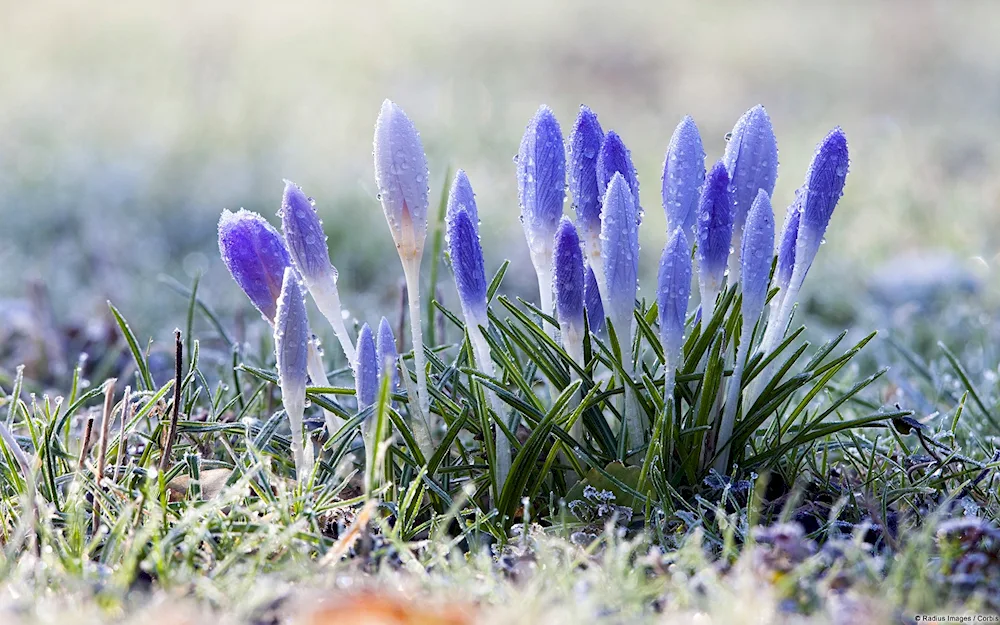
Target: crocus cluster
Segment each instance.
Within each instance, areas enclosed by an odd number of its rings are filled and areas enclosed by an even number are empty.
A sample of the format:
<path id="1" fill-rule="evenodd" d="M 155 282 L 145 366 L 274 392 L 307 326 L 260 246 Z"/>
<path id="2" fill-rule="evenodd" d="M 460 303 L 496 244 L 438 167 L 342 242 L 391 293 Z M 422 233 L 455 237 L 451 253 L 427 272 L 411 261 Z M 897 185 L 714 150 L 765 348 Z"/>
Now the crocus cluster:
<path id="1" fill-rule="evenodd" d="M 836 128 L 818 147 L 804 185 L 790 208 L 778 244 L 778 265 L 772 285 L 771 268 L 775 253 L 774 220 L 771 199 L 777 177 L 777 142 L 765 108 L 756 105 L 737 121 L 720 160 L 706 172 L 704 146 L 694 119 L 685 116 L 676 127 L 664 157 L 661 192 L 668 237 L 661 259 L 657 287 L 660 331 L 665 363 L 665 404 L 672 400 L 687 318 L 694 259 L 697 263 L 701 322 L 711 322 L 718 298 L 728 284 L 741 283 L 743 325 L 724 410 L 718 425 L 716 467 L 725 471 L 728 455 L 726 444 L 732 433 L 740 399 L 742 369 L 753 354 L 751 341 L 766 304 L 769 285 L 778 288 L 758 351 L 769 353 L 783 334 L 795 300 L 844 185 L 849 160 L 843 132 Z M 639 253 L 638 232 L 642 214 L 638 177 L 630 153 L 619 134 L 603 130 L 594 111 L 582 106 L 565 146 L 566 156 L 551 147 L 559 137 L 559 126 L 550 108 L 542 106 L 527 127 L 518 160 L 522 221 L 538 278 L 542 309 L 548 311 L 548 276 L 555 275 L 556 312 L 566 353 L 579 359 L 583 309 L 594 334 L 603 337 L 606 320 L 614 327 L 628 376 L 632 361 L 627 355 L 632 342 Z M 645 427 L 628 398 L 632 385 L 625 384 L 624 424 L 630 448 L 635 449 L 645 440 Z M 561 222 L 564 181 L 562 173 L 568 162 L 568 195 L 576 216 L 575 226 L 564 218 Z"/>
<path id="2" fill-rule="evenodd" d="M 720 293 L 739 282 L 742 324 L 734 355 L 734 368 L 718 406 L 713 464 L 720 472 L 727 469 L 729 446 L 742 396 L 742 371 L 752 355 L 772 352 L 784 334 L 793 306 L 843 189 L 848 167 L 847 143 L 842 130 L 834 129 L 818 146 L 804 183 L 796 194 L 776 241 L 772 197 L 777 175 L 777 145 L 768 114 L 758 105 L 738 119 L 720 160 L 706 171 L 706 152 L 694 119 L 684 116 L 671 136 L 663 163 L 661 194 L 667 225 L 655 291 L 664 364 L 664 406 L 669 412 L 675 404 L 676 371 L 683 366 L 683 346 L 688 323 L 711 323 Z M 567 355 L 582 365 L 588 332 L 601 342 L 616 337 L 625 377 L 634 376 L 632 352 L 639 263 L 639 233 L 643 212 L 637 171 L 621 135 L 603 130 L 594 111 L 582 106 L 566 141 L 553 111 L 542 105 L 526 127 L 515 162 L 518 196 L 529 257 L 538 279 L 539 308 L 559 322 L 545 331 L 558 336 Z M 309 332 L 301 287 L 308 291 L 334 330 L 352 366 L 359 412 L 371 408 L 387 375 L 392 391 L 398 386 L 396 343 L 384 317 L 376 333 L 363 324 L 355 344 L 349 338 L 323 230 L 311 200 L 294 184 L 287 183 L 280 213 L 284 239 L 259 214 L 225 211 L 219 225 L 220 250 L 234 278 L 274 329 L 279 376 L 284 403 L 293 427 L 293 452 L 301 471 L 311 462 L 309 446 L 303 446 L 301 426 L 307 375 L 326 384 L 322 360 Z M 427 232 L 428 164 L 414 124 L 394 102 L 384 102 L 376 125 L 374 147 L 375 173 L 381 204 L 400 258 L 408 290 L 417 385 L 415 401 L 408 402 L 420 446 L 431 453 L 430 406 L 421 331 L 420 264 Z M 476 197 L 468 176 L 460 169 L 452 181 L 446 209 L 446 240 L 472 355 L 481 374 L 493 377 L 487 285 Z M 635 394 L 636 384 L 623 380 L 625 393 L 620 434 L 634 453 L 648 438 Z M 510 470 L 512 445 L 505 406 L 489 391 L 497 426 L 495 459 L 500 489 Z M 701 311 L 689 321 L 689 301 L 696 269 Z M 576 219 L 563 215 L 567 194 Z M 575 424 L 571 436 L 582 441 L 583 430 Z M 770 287 L 778 289 L 765 316 Z M 758 345 L 752 344 L 760 327 L 766 328 Z"/>

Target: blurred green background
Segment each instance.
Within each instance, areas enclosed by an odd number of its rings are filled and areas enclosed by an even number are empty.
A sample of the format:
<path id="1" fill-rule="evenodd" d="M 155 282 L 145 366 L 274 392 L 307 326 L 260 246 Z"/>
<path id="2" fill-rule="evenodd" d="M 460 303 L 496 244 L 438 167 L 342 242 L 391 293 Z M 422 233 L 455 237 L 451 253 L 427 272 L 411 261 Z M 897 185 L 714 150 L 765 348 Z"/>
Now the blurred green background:
<path id="1" fill-rule="evenodd" d="M 397 310 L 401 271 L 374 190 L 371 150 L 373 125 L 383 98 L 399 102 L 421 131 L 431 165 L 432 203 L 436 203 L 447 166 L 467 169 L 479 200 L 488 270 L 511 258 L 508 290 L 532 296 L 535 284 L 519 223 L 513 158 L 526 123 L 541 102 L 553 107 L 567 133 L 581 102 L 597 111 L 605 128 L 617 130 L 632 150 L 639 172 L 643 207 L 643 294 L 648 294 L 665 233 L 659 194 L 662 158 L 674 126 L 685 113 L 693 115 L 701 129 L 710 163 L 722 155 L 725 134 L 744 110 L 760 102 L 769 110 L 778 137 L 781 163 L 774 203 L 780 214 L 800 185 L 814 146 L 833 125 L 844 126 L 852 149 L 852 174 L 805 294 L 837 306 L 866 291 L 884 261 L 932 255 L 960 275 L 990 285 L 1000 249 L 1000 48 L 996 36 L 1000 3 L 903 1 L 834 3 L 538 2 L 192 2 L 150 3 L 0 0 L 0 308 L 7 331 L 39 320 L 83 332 L 107 316 L 106 299 L 112 299 L 143 334 L 164 338 L 185 319 L 186 302 L 157 280 L 163 274 L 185 283 L 203 272 L 202 296 L 229 318 L 252 311 L 218 259 L 214 229 L 221 209 L 244 207 L 274 220 L 285 177 L 312 194 L 328 229 L 332 260 L 340 270 L 345 304 L 368 321 Z"/>

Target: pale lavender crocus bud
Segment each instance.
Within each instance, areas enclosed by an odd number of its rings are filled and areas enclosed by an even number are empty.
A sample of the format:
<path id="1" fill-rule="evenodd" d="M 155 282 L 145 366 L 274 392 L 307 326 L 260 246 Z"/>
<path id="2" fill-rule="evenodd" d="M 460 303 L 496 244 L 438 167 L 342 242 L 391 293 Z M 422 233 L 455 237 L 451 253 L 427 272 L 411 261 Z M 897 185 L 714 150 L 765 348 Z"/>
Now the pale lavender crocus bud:
<path id="1" fill-rule="evenodd" d="M 776 140 L 770 119 L 762 105 L 757 105 L 746 112 L 736 123 L 728 141 L 723 159 L 733 190 L 734 212 L 734 228 L 737 236 L 742 233 L 750 208 L 762 188 L 770 198 L 777 178 L 778 154 Z"/>
<path id="2" fill-rule="evenodd" d="M 795 261 L 796 246 L 801 214 L 802 202 L 802 193 L 796 193 L 796 198 L 788 208 L 780 237 L 777 252 L 777 263 L 775 271 L 775 283 L 781 290 L 777 296 L 782 298 L 790 283 Z"/>
<path id="3" fill-rule="evenodd" d="M 605 335 L 606 320 L 599 288 L 596 276 L 592 267 L 587 265 L 585 275 L 585 284 L 584 288 L 585 304 L 589 328 L 591 332 L 600 337 Z"/>
<path id="4" fill-rule="evenodd" d="M 241 209 L 235 213 L 228 210 L 223 211 L 218 224 L 218 235 L 220 254 L 235 281 L 266 320 L 273 325 L 285 270 L 291 265 L 289 254 L 278 232 L 259 214 Z"/>
<path id="5" fill-rule="evenodd" d="M 354 362 L 354 348 L 345 323 L 337 283 L 338 273 L 331 263 L 324 230 L 311 199 L 307 197 L 299 186 L 285 179 L 285 188 L 279 214 L 291 259 L 318 308 L 331 325 L 349 361 Z"/>
<path id="6" fill-rule="evenodd" d="M 663 250 L 659 266 L 657 285 L 657 299 L 661 342 L 664 350 L 665 372 L 664 401 L 669 400 L 673 395 L 676 371 L 681 363 L 685 324 L 690 296 L 692 276 L 692 262 L 689 243 L 682 227 L 676 227 Z"/>
<path id="7" fill-rule="evenodd" d="M 576 215 L 576 226 L 585 246 L 594 247 L 595 257 L 599 256 L 599 237 L 601 225 L 600 221 L 602 196 L 598 187 L 597 172 L 597 163 L 604 135 L 596 114 L 586 106 L 582 105 L 567 144 L 569 189 L 570 199 Z"/>
<path id="8" fill-rule="evenodd" d="M 401 108 L 389 100 L 385 100 L 376 123 L 374 143 L 375 176 L 381 203 L 399 254 L 404 261 L 421 257 L 426 236 L 429 195 L 429 176 L 427 160 L 419 135 L 414 125 Z"/>
<path id="9" fill-rule="evenodd" d="M 685 116 L 677 126 L 671 138 L 664 160 L 662 183 L 662 201 L 667 220 L 668 232 L 681 227 L 686 234 L 693 234 L 695 226 L 699 199 L 705 179 L 705 154 L 699 131 L 694 121 L 690 116 Z"/>
<path id="10" fill-rule="evenodd" d="M 523 135 L 517 159 L 517 173 L 521 219 L 533 264 L 538 279 L 541 309 L 548 314 L 552 311 L 551 275 L 552 245 L 557 226 L 562 215 L 566 181 L 565 158 L 561 129 L 551 109 L 543 105 L 532 119 Z"/>
<path id="11" fill-rule="evenodd" d="M 843 193 L 849 166 L 849 156 L 846 138 L 841 128 L 837 127 L 818 145 L 808 172 L 805 186 L 799 191 L 803 195 L 799 231 L 796 240 L 795 268 L 793 272 L 792 282 L 795 289 L 800 288 L 806 274 L 811 266 L 821 244 L 834 209 Z"/>
<path id="12" fill-rule="evenodd" d="M 303 428 L 303 417 L 305 408 L 309 344 L 311 337 L 303 295 L 294 268 L 288 267 L 284 272 L 282 286 L 277 305 L 274 328 L 274 337 L 279 383 L 282 401 L 291 426 L 293 456 L 299 480 L 303 480 L 311 469 L 312 459 L 311 447 L 304 445 Z"/>
<path id="13" fill-rule="evenodd" d="M 395 338 L 391 325 L 386 318 L 382 316 L 378 329 L 376 344 L 376 349 L 378 356 L 378 362 L 379 380 L 383 379 L 387 374 L 391 376 L 390 391 L 394 393 L 397 389 L 399 381 L 398 354 Z"/>
<path id="14" fill-rule="evenodd" d="M 636 208 L 634 198 L 624 177 L 617 171 L 608 185 L 603 202 L 601 239 L 604 274 L 607 281 L 607 290 L 603 299 L 606 312 L 616 326 L 619 337 L 624 341 L 630 338 L 637 286 L 639 247 Z"/>
<path id="15" fill-rule="evenodd" d="M 733 204 L 728 177 L 724 164 L 719 160 L 709 173 L 698 208 L 697 253 L 699 265 L 699 283 L 704 313 L 703 319 L 710 320 L 713 314 L 716 299 L 722 287 L 726 275 L 731 246 L 733 226 Z"/>
<path id="16" fill-rule="evenodd" d="M 786 279 L 788 263 L 793 260 L 791 275 L 787 277 L 787 288 L 783 287 L 779 308 L 772 307 L 767 329 L 760 347 L 762 353 L 769 354 L 777 348 L 783 336 L 805 277 L 815 258 L 836 205 L 842 195 L 849 166 L 849 156 L 846 138 L 842 130 L 838 126 L 827 135 L 817 148 L 807 174 L 805 184 L 799 190 L 784 232 L 779 253 L 778 281 L 779 285 Z M 798 213 L 798 224 L 793 254 L 790 246 L 786 247 L 792 235 L 788 226 Z M 767 379 L 770 371 L 769 367 L 759 376 L 759 380 Z M 757 382 L 755 390 L 755 396 L 763 382 Z"/>
<path id="17" fill-rule="evenodd" d="M 357 357 L 353 367 L 355 382 L 356 397 L 359 413 L 374 404 L 377 400 L 379 385 L 379 371 L 377 351 L 373 334 L 367 322 L 360 331 L 357 344 Z"/>
<path id="18" fill-rule="evenodd" d="M 459 298 L 467 324 L 474 325 L 484 325 L 488 323 L 486 298 L 487 290 L 482 249 L 477 229 L 468 212 L 463 206 L 448 214 L 447 239 Z"/>
<path id="19" fill-rule="evenodd" d="M 745 326 L 753 327 L 762 312 L 766 301 L 774 248 L 774 220 L 770 197 L 764 189 L 760 189 L 748 216 L 742 240 L 741 260 L 742 310 Z"/>
<path id="20" fill-rule="evenodd" d="M 417 404 L 412 409 L 420 408 L 415 420 L 420 425 L 414 433 L 426 454 L 431 452 L 430 397 L 427 390 L 426 360 L 422 337 L 422 310 L 420 292 L 420 263 L 426 236 L 429 199 L 429 172 L 426 156 L 418 133 L 413 123 L 396 104 L 386 99 L 383 104 L 376 124 L 374 142 L 374 159 L 376 183 L 379 190 L 379 198 L 402 263 L 407 288 L 415 371 L 417 379 Z"/>
<path id="21" fill-rule="evenodd" d="M 557 318 L 560 324 L 564 347 L 571 357 L 582 363 L 582 342 L 586 329 L 584 325 L 584 267 L 580 239 L 571 220 L 563 216 L 556 234 L 553 264 L 555 268 L 554 290 Z"/>
<path id="22" fill-rule="evenodd" d="M 473 224 L 476 224 L 478 229 L 479 220 L 478 211 L 475 199 L 475 194 L 465 170 L 459 169 L 456 173 L 453 183 L 450 190 L 447 206 L 447 216 L 454 212 L 459 208 L 464 207 L 468 212 Z"/>
<path id="23" fill-rule="evenodd" d="M 616 172 L 609 183 L 603 199 L 601 240 L 604 273 L 606 280 L 605 309 L 613 324 L 626 375 L 632 377 L 631 351 L 635 302 L 637 287 L 639 247 L 638 232 L 638 213 L 633 194 L 621 173 Z M 637 449 L 642 443 L 644 432 L 643 416 L 639 411 L 634 390 L 631 385 L 625 383 L 625 396 L 623 401 L 624 427 L 630 449 Z"/>
<path id="24" fill-rule="evenodd" d="M 631 152 L 625 145 L 620 136 L 614 131 L 609 131 L 602 142 L 598 157 L 596 169 L 598 184 L 598 190 L 603 198 L 610 183 L 615 173 L 621 173 L 633 196 L 637 214 L 641 217 L 641 211 L 639 199 L 639 183 L 636 170 L 631 157 Z"/>

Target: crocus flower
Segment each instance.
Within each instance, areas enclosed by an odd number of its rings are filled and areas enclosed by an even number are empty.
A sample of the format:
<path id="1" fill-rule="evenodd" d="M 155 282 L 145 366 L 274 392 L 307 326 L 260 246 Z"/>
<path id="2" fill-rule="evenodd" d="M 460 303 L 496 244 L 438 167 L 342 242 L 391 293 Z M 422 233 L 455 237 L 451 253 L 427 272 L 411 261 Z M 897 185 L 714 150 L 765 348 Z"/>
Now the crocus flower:
<path id="1" fill-rule="evenodd" d="M 311 468 L 312 460 L 311 447 L 304 446 L 303 427 L 303 417 L 305 405 L 310 333 L 304 299 L 295 270 L 289 267 L 284 270 L 283 280 L 275 317 L 274 336 L 279 382 L 282 401 L 291 426 L 293 459 L 295 463 L 298 479 L 303 481 Z"/>
<path id="2" fill-rule="evenodd" d="M 782 230 L 777 252 L 777 263 L 775 273 L 775 284 L 781 289 L 777 297 L 782 297 L 790 284 L 796 256 L 796 247 L 802 208 L 802 193 L 797 193 L 794 201 L 788 208 Z"/>
<path id="3" fill-rule="evenodd" d="M 637 286 L 639 249 L 637 211 L 633 194 L 621 173 L 616 172 L 609 183 L 603 201 L 601 242 L 604 272 L 607 282 L 604 300 L 605 308 L 614 325 L 619 349 L 623 355 L 625 375 L 632 376 L 630 350 L 632 342 L 633 316 Z M 644 428 L 631 384 L 625 384 L 624 422 L 630 449 L 635 449 L 641 445 Z"/>
<path id="4" fill-rule="evenodd" d="M 580 365 L 584 365 L 584 355 L 583 344 L 586 331 L 584 311 L 585 306 L 584 267 L 580 238 L 571 220 L 563 216 L 555 238 L 555 248 L 553 262 L 555 269 L 554 286 L 557 318 L 560 325 L 562 343 L 567 355 Z M 583 430 L 582 420 L 578 418 L 570 429 L 571 436 L 578 441 L 582 440 Z M 571 369 L 572 379 L 576 379 L 576 371 Z"/>
<path id="5" fill-rule="evenodd" d="M 235 213 L 228 210 L 223 210 L 218 226 L 218 234 L 220 254 L 233 278 L 265 319 L 273 325 L 285 270 L 291 263 L 289 254 L 278 232 L 259 214 L 241 209 Z"/>
<path id="6" fill-rule="evenodd" d="M 776 140 L 770 119 L 763 106 L 757 105 L 746 112 L 737 122 L 727 143 L 723 159 L 733 188 L 734 214 L 734 224 L 737 237 L 742 233 L 751 206 L 761 188 L 771 197 L 777 177 L 778 155 Z"/>
<path id="7" fill-rule="evenodd" d="M 787 278 L 787 287 L 783 286 L 779 309 L 768 318 L 768 326 L 760 347 L 761 353 L 770 354 L 780 344 L 805 277 L 817 253 L 832 214 L 843 192 L 849 165 L 849 156 L 846 137 L 839 127 L 832 130 L 818 146 L 807 173 L 805 184 L 799 189 L 782 237 L 777 278 L 780 286 Z M 771 366 L 758 375 L 758 380 L 768 379 Z M 797 232 L 793 235 L 790 230 L 798 213 Z M 762 382 L 758 382 L 753 390 L 753 396 L 758 395 Z M 794 236 L 795 240 L 794 253 L 792 252 L 789 239 Z M 793 262 L 791 273 L 786 279 L 789 261 Z"/>
<path id="8" fill-rule="evenodd" d="M 626 147 L 620 136 L 614 131 L 609 131 L 602 142 L 597 161 L 596 168 L 599 194 L 603 197 L 615 173 L 620 173 L 624 178 L 632 194 L 637 211 L 639 211 L 639 183 L 636 170 L 632 161 L 630 150 Z"/>
<path id="9" fill-rule="evenodd" d="M 490 350 L 482 329 L 489 324 L 487 305 L 487 290 L 482 249 L 477 224 L 472 217 L 476 209 L 471 185 L 461 172 L 462 183 L 456 178 L 446 211 L 447 238 L 456 284 L 470 342 L 479 369 L 489 377 L 495 374 Z M 496 440 L 496 470 L 500 489 L 509 474 L 512 459 L 510 441 L 498 429 Z M 487 391 L 487 396 L 498 419 L 506 419 L 506 410 L 494 392 Z M 454 191 L 458 188 L 465 188 L 460 194 Z"/>
<path id="10" fill-rule="evenodd" d="M 235 213 L 225 210 L 219 222 L 219 243 L 221 255 L 235 280 L 248 296 L 264 318 L 273 327 L 285 269 L 291 266 L 291 260 L 283 240 L 276 230 L 260 215 L 244 210 Z M 328 382 L 318 341 L 314 339 L 310 344 L 308 359 L 308 373 L 314 385 L 327 386 Z M 334 434 L 342 424 L 342 420 L 332 412 L 323 410 L 329 434 Z"/>
<path id="11" fill-rule="evenodd" d="M 394 334 L 391 326 L 386 318 L 382 317 L 379 325 L 376 346 L 378 357 L 378 368 L 380 381 L 387 375 L 391 375 L 390 391 L 395 392 L 398 387 L 399 378 L 397 361 L 398 355 Z"/>
<path id="12" fill-rule="evenodd" d="M 799 288 L 815 257 L 822 242 L 832 214 L 843 192 L 849 167 L 849 156 L 846 137 L 839 127 L 832 130 L 818 146 L 808 172 L 805 185 L 800 191 L 803 195 L 800 223 L 796 244 L 795 266 L 791 282 L 795 288 Z"/>
<path id="13" fill-rule="evenodd" d="M 353 363 L 354 351 L 351 339 L 345 324 L 337 284 L 338 273 L 331 263 L 325 235 L 321 222 L 311 200 L 291 181 L 286 180 L 281 208 L 279 212 L 291 259 L 320 311 L 331 325 L 349 361 Z"/>
<path id="14" fill-rule="evenodd" d="M 430 451 L 429 396 L 427 391 L 426 364 L 422 336 L 422 312 L 419 281 L 420 263 L 426 236 L 429 195 L 429 174 L 426 156 L 418 133 L 413 123 L 397 105 L 387 99 L 383 104 L 375 127 L 374 150 L 375 176 L 381 203 L 401 260 L 406 281 L 410 315 L 411 331 L 417 380 L 417 397 L 421 415 L 417 422 L 423 422 L 423 430 L 416 433 L 426 451 Z"/>
<path id="15" fill-rule="evenodd" d="M 358 339 L 356 352 L 357 356 L 353 367 L 355 382 L 356 397 L 359 412 L 363 411 L 374 404 L 377 400 L 379 385 L 379 370 L 377 350 L 373 334 L 367 323 L 362 326 Z"/>
<path id="16" fill-rule="evenodd" d="M 567 144 L 569 189 L 571 202 L 576 214 L 576 225 L 589 258 L 593 261 L 600 257 L 600 220 L 602 196 L 598 186 L 597 173 L 597 162 L 604 136 L 602 129 L 595 113 L 582 105 Z"/>
<path id="17" fill-rule="evenodd" d="M 588 324 L 590 331 L 599 336 L 604 336 L 606 320 L 601 297 L 596 277 L 591 265 L 586 266 L 585 278 L 584 293 Z"/>
<path id="18" fill-rule="evenodd" d="M 475 195 L 468 177 L 464 170 L 460 169 L 456 172 L 454 180 L 449 193 L 447 208 L 448 216 L 459 208 L 464 207 L 468 212 L 472 222 L 478 226 L 479 220 L 478 211 L 475 199 Z"/>
<path id="19" fill-rule="evenodd" d="M 448 213 L 447 238 L 459 298 L 467 324 L 477 326 L 486 324 L 488 320 L 486 299 L 487 291 L 482 250 L 477 229 L 465 207 L 460 207 L 456 210 Z"/>
<path id="20" fill-rule="evenodd" d="M 743 296 L 741 310 L 743 319 L 741 337 L 734 371 L 728 382 L 727 399 L 717 438 L 718 444 L 714 468 L 720 473 L 726 474 L 731 450 L 728 446 L 734 428 L 737 407 L 742 389 L 742 377 L 746 361 L 750 353 L 754 327 L 763 310 L 766 298 L 774 247 L 774 219 L 770 198 L 766 190 L 760 188 L 748 216 L 742 241 L 741 266 Z"/>
<path id="21" fill-rule="evenodd" d="M 726 273 L 731 244 L 733 227 L 733 202 L 729 184 L 729 179 L 724 165 L 720 160 L 712 169 L 707 178 L 705 188 L 700 200 L 698 211 L 698 226 L 697 237 L 698 241 L 699 281 L 703 311 L 703 319 L 708 320 L 712 318 L 716 298 L 721 290 Z"/>
<path id="22" fill-rule="evenodd" d="M 420 259 L 425 241 L 429 200 L 428 164 L 417 129 L 399 106 L 385 99 L 376 124 L 374 143 L 375 175 L 381 203 L 398 251 L 404 260 Z"/>
<path id="23" fill-rule="evenodd" d="M 699 131 L 694 121 L 689 115 L 680 121 L 672 136 L 664 160 L 662 183 L 662 201 L 667 220 L 668 232 L 681 227 L 687 235 L 693 233 L 697 215 L 698 201 L 705 179 L 705 154 Z"/>
<path id="24" fill-rule="evenodd" d="M 538 279 L 541 309 L 548 314 L 552 311 L 552 266 L 552 243 L 559 220 L 562 215 L 566 181 L 565 158 L 561 129 L 551 109 L 543 105 L 532 119 L 523 135 L 517 159 L 517 172 L 521 218 L 532 262 Z"/>
<path id="25" fill-rule="evenodd" d="M 664 352 L 665 372 L 664 402 L 673 397 L 676 370 L 681 363 L 685 323 L 691 290 L 692 266 L 690 247 L 683 227 L 676 227 L 673 232 L 664 249 L 660 261 L 657 285 L 657 296 L 660 332 L 660 337 Z"/>
<path id="26" fill-rule="evenodd" d="M 760 189 L 749 213 L 742 241 L 741 261 L 742 309 L 745 325 L 752 327 L 762 312 L 766 300 L 774 247 L 774 222 L 773 211 L 769 195 L 764 189 Z"/>
<path id="27" fill-rule="evenodd" d="M 555 238 L 555 247 L 553 263 L 555 268 L 555 276 L 554 285 L 557 317 L 560 325 L 564 347 L 569 355 L 582 364 L 582 341 L 586 330 L 584 324 L 584 267 L 580 239 L 572 221 L 563 216 Z"/>
<path id="28" fill-rule="evenodd" d="M 616 330 L 622 338 L 629 337 L 637 287 L 639 247 L 636 208 L 634 198 L 624 177 L 617 172 L 610 182 L 604 196 L 602 218 L 602 254 L 604 271 L 607 281 L 607 292 L 603 302 L 608 315 L 616 325 Z"/>
<path id="29" fill-rule="evenodd" d="M 369 324 L 364 324 L 359 334 L 356 351 L 357 357 L 353 364 L 356 396 L 359 413 L 374 405 L 378 397 L 380 380 L 378 358 L 376 345 Z M 361 427 L 363 441 L 366 449 L 365 458 L 365 488 L 370 491 L 374 485 L 370 478 L 374 477 L 373 467 L 375 460 L 374 438 L 376 422 L 372 415 L 368 415 Z"/>

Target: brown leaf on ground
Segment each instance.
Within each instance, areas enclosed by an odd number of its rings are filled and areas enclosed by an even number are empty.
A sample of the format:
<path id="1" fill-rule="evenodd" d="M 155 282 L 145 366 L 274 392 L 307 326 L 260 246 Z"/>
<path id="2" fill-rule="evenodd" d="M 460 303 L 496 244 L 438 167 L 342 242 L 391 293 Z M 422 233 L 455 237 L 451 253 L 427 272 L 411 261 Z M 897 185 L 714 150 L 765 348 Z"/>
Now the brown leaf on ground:
<path id="1" fill-rule="evenodd" d="M 436 607 L 389 594 L 365 592 L 344 597 L 340 599 L 326 602 L 318 608 L 305 614 L 303 618 L 296 621 L 297 625 L 338 625 L 348 623 L 352 625 L 472 625 L 474 613 L 472 607 L 466 604 L 443 607 Z"/>

